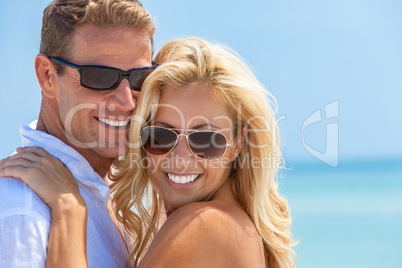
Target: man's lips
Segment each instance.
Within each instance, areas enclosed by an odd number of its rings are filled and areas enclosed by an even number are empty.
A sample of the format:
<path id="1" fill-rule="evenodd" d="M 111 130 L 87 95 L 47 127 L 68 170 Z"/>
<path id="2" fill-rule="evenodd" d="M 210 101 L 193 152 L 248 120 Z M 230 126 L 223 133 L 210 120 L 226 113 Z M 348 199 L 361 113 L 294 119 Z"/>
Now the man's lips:
<path id="1" fill-rule="evenodd" d="M 123 121 L 107 119 L 105 118 L 96 117 L 96 119 L 97 119 L 101 122 L 114 127 L 125 127 L 131 120 L 131 118 L 129 118 Z"/>

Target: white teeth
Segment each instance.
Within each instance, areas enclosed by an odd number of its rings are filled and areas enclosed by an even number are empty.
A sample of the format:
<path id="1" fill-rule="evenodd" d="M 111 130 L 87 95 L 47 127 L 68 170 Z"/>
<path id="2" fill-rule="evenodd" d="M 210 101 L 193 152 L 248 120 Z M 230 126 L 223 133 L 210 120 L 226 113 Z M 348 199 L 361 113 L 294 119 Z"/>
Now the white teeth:
<path id="1" fill-rule="evenodd" d="M 193 181 L 200 176 L 198 175 L 200 174 L 196 175 L 180 176 L 179 176 L 167 173 L 169 179 L 174 182 L 176 183 L 183 184 L 188 183 Z"/>
<path id="2" fill-rule="evenodd" d="M 125 126 L 130 122 L 130 118 L 126 119 L 128 120 L 122 121 L 115 121 L 107 119 L 102 118 L 98 118 L 99 120 L 100 121 L 108 125 L 114 126 L 116 127 L 120 127 Z"/>

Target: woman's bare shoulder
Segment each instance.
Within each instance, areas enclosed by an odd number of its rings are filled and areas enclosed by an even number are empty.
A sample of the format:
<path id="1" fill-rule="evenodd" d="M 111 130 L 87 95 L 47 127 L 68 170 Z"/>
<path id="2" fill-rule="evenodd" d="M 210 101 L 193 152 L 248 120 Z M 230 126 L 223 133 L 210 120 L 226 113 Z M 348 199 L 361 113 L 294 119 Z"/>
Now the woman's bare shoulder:
<path id="1" fill-rule="evenodd" d="M 207 202 L 191 203 L 175 211 L 166 221 L 156 236 L 150 248 L 141 263 L 141 267 L 250 267 L 248 262 L 247 266 L 243 266 L 250 255 L 246 253 L 259 248 L 252 244 L 259 240 L 250 238 L 253 233 L 252 227 L 247 220 L 239 220 L 235 212 L 216 202 L 211 201 Z"/>

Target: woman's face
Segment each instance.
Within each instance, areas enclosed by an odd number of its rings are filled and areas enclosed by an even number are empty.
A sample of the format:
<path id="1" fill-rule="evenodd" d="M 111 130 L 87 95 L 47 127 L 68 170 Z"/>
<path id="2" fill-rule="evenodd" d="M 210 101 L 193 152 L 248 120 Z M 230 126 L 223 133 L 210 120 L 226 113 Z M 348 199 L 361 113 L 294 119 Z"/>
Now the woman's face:
<path id="1" fill-rule="evenodd" d="M 201 83 L 198 83 L 181 88 L 167 87 L 162 93 L 157 113 L 154 120 L 150 125 L 158 126 L 173 129 L 180 134 L 189 134 L 193 130 L 212 130 L 223 134 L 226 138 L 229 145 L 222 157 L 218 159 L 206 160 L 196 156 L 189 148 L 185 137 L 180 135 L 178 143 L 174 149 L 168 153 L 161 155 L 146 154 L 149 161 L 149 175 L 152 183 L 162 198 L 169 213 L 189 203 L 210 200 L 213 195 L 222 185 L 226 181 L 231 170 L 231 164 L 241 150 L 233 136 L 232 123 L 225 105 L 214 100 L 208 93 L 209 88 Z"/>

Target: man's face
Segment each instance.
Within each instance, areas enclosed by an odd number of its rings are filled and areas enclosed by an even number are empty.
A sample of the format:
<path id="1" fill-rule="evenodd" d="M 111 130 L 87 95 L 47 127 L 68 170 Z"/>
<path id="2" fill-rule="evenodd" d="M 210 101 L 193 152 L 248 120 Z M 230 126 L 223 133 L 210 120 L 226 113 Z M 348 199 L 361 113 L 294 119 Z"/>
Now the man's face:
<path id="1" fill-rule="evenodd" d="M 65 66 L 65 72 L 59 78 L 59 91 L 57 92 L 58 112 L 67 136 L 68 143 L 76 148 L 89 148 L 102 157 L 113 158 L 124 154 L 129 127 L 129 120 L 135 107 L 139 92 L 131 90 L 127 79 L 123 79 L 118 87 L 112 90 L 97 91 L 85 88 L 80 85 L 80 75 L 76 69 Z M 152 47 L 149 37 L 138 31 L 113 27 L 100 27 L 89 25 L 83 25 L 77 29 L 73 38 L 71 52 L 67 60 L 79 65 L 99 65 L 117 68 L 126 71 L 136 68 L 151 66 Z"/>

